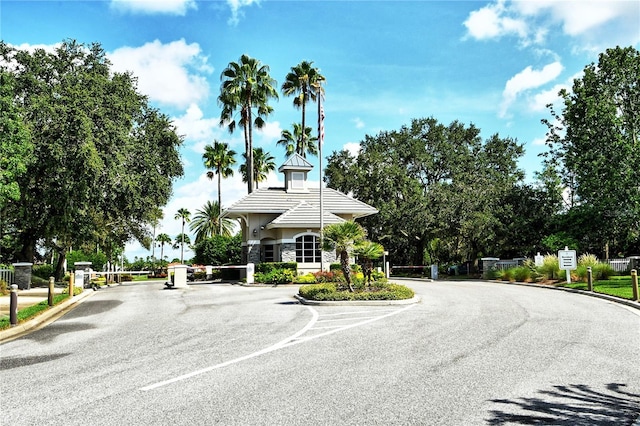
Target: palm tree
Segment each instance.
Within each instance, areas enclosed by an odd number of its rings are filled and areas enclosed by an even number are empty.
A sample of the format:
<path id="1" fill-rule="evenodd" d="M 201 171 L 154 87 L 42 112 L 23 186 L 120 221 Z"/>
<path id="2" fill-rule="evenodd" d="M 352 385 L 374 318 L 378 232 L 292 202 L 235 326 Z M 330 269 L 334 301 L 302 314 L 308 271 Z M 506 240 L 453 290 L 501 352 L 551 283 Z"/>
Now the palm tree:
<path id="1" fill-rule="evenodd" d="M 262 148 L 261 147 L 253 149 L 254 167 L 253 174 L 255 178 L 255 188 L 258 189 L 258 183 L 266 180 L 269 172 L 275 170 L 275 158 L 268 152 L 264 152 Z M 247 182 L 247 176 L 246 155 L 242 154 L 245 159 L 245 164 L 240 165 L 240 171 L 243 176 L 243 182 Z"/>
<path id="2" fill-rule="evenodd" d="M 249 166 L 247 179 L 248 193 L 252 193 L 254 180 L 252 127 L 261 128 L 265 125 L 264 118 L 274 110 L 267 102 L 272 98 L 278 99 L 277 90 L 273 87 L 278 84 L 269 74 L 269 67 L 260 63 L 260 61 L 243 54 L 237 63 L 232 61 L 223 71 L 221 75 L 221 92 L 218 98 L 218 102 L 222 108 L 220 122 L 220 126 L 227 126 L 232 134 L 236 127 L 235 111 L 239 110 L 240 118 L 237 124 L 244 129 L 245 152 Z M 256 109 L 255 119 L 252 115 L 252 109 Z"/>
<path id="3" fill-rule="evenodd" d="M 214 139 L 214 146 L 206 145 L 204 155 L 203 153 L 204 166 L 208 169 L 207 176 L 209 179 L 213 179 L 214 175 L 218 174 L 218 206 L 222 206 L 221 199 L 221 179 L 233 176 L 233 169 L 231 168 L 236 162 L 235 158 L 236 152 L 233 150 L 229 149 L 228 144 L 219 142 Z"/>
<path id="4" fill-rule="evenodd" d="M 312 130 L 310 127 L 306 127 L 303 137 L 302 132 L 302 126 L 297 123 L 292 123 L 293 131 L 283 130 L 281 134 L 282 138 L 276 144 L 285 146 L 288 156 L 295 152 L 304 157 L 306 157 L 305 153 L 316 156 L 318 155 L 318 148 L 315 142 L 317 141 L 317 137 L 311 135 Z"/>
<path id="5" fill-rule="evenodd" d="M 322 85 L 326 80 L 324 76 L 320 74 L 319 69 L 312 66 L 313 62 L 303 61 L 296 66 L 291 68 L 291 71 L 287 75 L 281 89 L 284 96 L 295 96 L 293 101 L 294 107 L 302 109 L 302 115 L 301 128 L 306 129 L 305 119 L 306 111 L 306 104 L 310 99 L 315 102 L 319 94 L 321 97 L 324 91 Z M 306 137 L 306 130 L 302 136 Z M 304 151 L 301 155 L 305 157 Z"/>
<path id="6" fill-rule="evenodd" d="M 371 276 L 373 268 L 373 260 L 378 259 L 383 256 L 384 252 L 384 248 L 381 244 L 366 240 L 361 243 L 355 248 L 354 253 L 358 256 L 359 260 L 363 262 L 363 272 L 369 285 L 371 281 Z"/>
<path id="7" fill-rule="evenodd" d="M 159 207 L 155 207 L 151 209 L 149 214 L 151 223 L 153 227 L 152 244 L 152 260 L 156 261 L 155 260 L 155 241 L 157 241 L 156 236 L 156 228 L 159 224 L 160 220 L 163 219 L 164 215 L 163 211 Z"/>
<path id="8" fill-rule="evenodd" d="M 196 210 L 196 214 L 190 224 L 190 230 L 195 231 L 196 235 L 195 242 L 197 243 L 215 235 L 232 236 L 234 228 L 234 221 L 227 218 L 220 218 L 221 211 L 220 206 L 217 202 L 208 201 L 202 209 Z"/>
<path id="9" fill-rule="evenodd" d="M 178 235 L 175 238 L 173 246 L 174 249 L 178 249 L 179 247 L 183 247 L 185 243 L 186 244 L 188 245 L 191 243 L 189 235 L 182 233 Z M 181 257 L 181 263 L 183 263 L 183 259 Z"/>
<path id="10" fill-rule="evenodd" d="M 185 237 L 184 230 L 185 223 L 190 222 L 190 213 L 188 209 L 184 208 L 180 208 L 173 219 L 177 219 L 175 220 L 182 219 L 182 230 L 180 235 L 182 236 L 181 249 L 181 255 L 180 260 L 182 264 L 184 260 L 184 242 L 185 244 L 184 237 Z"/>
<path id="11" fill-rule="evenodd" d="M 164 259 L 164 245 L 170 243 L 171 243 L 171 238 L 166 233 L 162 233 L 157 235 L 155 241 L 159 243 L 160 243 L 161 251 L 161 261 L 165 260 Z"/>
<path id="12" fill-rule="evenodd" d="M 366 237 L 366 232 L 364 228 L 356 222 L 349 221 L 333 224 L 324 227 L 322 240 L 323 250 L 335 250 L 337 256 L 340 260 L 342 270 L 350 291 L 354 291 L 351 281 L 351 271 L 349 263 L 350 254 L 357 246 L 363 242 Z"/>

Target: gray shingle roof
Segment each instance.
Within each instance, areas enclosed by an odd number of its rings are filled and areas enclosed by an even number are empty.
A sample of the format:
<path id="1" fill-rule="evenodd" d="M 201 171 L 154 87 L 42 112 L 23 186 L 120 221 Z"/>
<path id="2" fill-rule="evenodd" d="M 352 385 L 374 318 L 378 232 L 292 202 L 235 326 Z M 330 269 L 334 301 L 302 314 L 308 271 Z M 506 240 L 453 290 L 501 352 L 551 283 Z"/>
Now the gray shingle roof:
<path id="1" fill-rule="evenodd" d="M 282 188 L 260 188 L 239 200 L 223 211 L 221 217 L 235 218 L 247 214 L 267 213 L 282 214 L 294 208 L 303 202 L 313 207 L 319 211 L 319 188 L 310 188 L 305 192 L 287 192 Z M 336 215 L 344 214 L 359 217 L 367 216 L 379 212 L 375 208 L 369 205 L 330 188 L 323 188 L 323 206 L 324 212 Z M 316 219 L 319 220 L 319 214 Z"/>

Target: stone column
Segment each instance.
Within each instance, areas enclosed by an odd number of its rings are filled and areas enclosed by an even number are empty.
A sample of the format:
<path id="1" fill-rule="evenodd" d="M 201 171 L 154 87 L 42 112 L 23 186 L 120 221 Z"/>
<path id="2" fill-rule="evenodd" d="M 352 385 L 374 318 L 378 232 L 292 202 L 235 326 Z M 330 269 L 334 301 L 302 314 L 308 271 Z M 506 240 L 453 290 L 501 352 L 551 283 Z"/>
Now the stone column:
<path id="1" fill-rule="evenodd" d="M 14 271 L 14 282 L 20 290 L 26 290 L 30 289 L 32 272 L 32 268 L 33 264 L 26 262 L 19 263 L 13 263 Z"/>

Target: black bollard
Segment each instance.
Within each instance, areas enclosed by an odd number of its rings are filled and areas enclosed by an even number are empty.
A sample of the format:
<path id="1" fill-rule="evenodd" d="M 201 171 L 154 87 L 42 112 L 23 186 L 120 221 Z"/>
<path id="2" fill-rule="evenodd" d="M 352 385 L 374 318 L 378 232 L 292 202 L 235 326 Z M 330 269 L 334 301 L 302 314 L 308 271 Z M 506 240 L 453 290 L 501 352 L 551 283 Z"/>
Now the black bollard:
<path id="1" fill-rule="evenodd" d="M 588 267 L 587 270 L 587 290 L 591 292 L 593 291 L 593 284 L 592 271 L 592 267 Z"/>
<path id="2" fill-rule="evenodd" d="M 18 300 L 17 294 L 18 286 L 14 284 L 11 285 L 10 300 L 10 325 L 13 326 L 17 325 Z"/>
<path id="3" fill-rule="evenodd" d="M 633 299 L 636 301 L 640 301 L 640 298 L 638 290 L 638 279 L 637 272 L 634 268 L 631 272 L 632 282 L 633 295 Z"/>

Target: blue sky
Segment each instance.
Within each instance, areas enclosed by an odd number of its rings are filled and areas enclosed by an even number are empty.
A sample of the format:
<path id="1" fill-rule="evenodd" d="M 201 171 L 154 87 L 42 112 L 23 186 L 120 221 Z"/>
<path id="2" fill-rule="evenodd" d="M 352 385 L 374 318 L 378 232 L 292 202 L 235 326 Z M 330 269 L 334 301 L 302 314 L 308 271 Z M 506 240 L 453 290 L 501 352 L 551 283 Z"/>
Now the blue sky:
<path id="1" fill-rule="evenodd" d="M 138 78 L 138 90 L 149 96 L 150 102 L 172 118 L 179 132 L 186 139 L 181 151 L 186 175 L 174 184 L 174 195 L 166 208 L 160 231 L 175 237 L 180 231 L 180 223 L 173 217 L 179 208 L 186 207 L 193 213 L 211 199 L 216 199 L 216 182 L 208 180 L 201 159 L 203 147 L 215 139 L 229 143 L 239 154 L 244 148 L 241 131 L 231 134 L 218 126 L 220 109 L 217 103 L 222 69 L 245 53 L 268 65 L 279 87 L 290 68 L 303 60 L 313 61 L 326 78 L 324 158 L 335 150 L 348 149 L 355 153 L 360 141 L 383 130 L 398 129 L 412 119 L 433 116 L 446 125 L 455 119 L 481 128 L 484 139 L 495 133 L 517 139 L 527 150 L 520 164 L 531 179 L 541 163 L 538 154 L 544 151 L 545 126 L 539 121 L 549 116 L 544 104 L 557 102 L 557 91 L 570 85 L 588 63 L 597 62 L 597 54 L 615 45 L 640 47 L 640 1 L 345 1 L 195 0 L 31 1 L 2 0 L 0 7 L 0 37 L 6 42 L 23 49 L 38 47 L 50 49 L 67 37 L 83 43 L 99 42 L 107 52 L 115 71 L 132 71 Z M 284 148 L 275 145 L 282 131 L 300 120 L 300 112 L 292 106 L 292 99 L 280 96 L 264 130 L 256 135 L 254 143 L 274 155 L 279 166 L 284 159 Z M 247 193 L 238 173 L 223 182 L 222 203 L 227 206 Z M 127 245 L 127 258 L 151 254 L 135 243 Z M 315 128 L 315 106 L 310 106 L 307 121 Z M 277 185 L 281 177 L 274 173 L 264 185 Z M 170 257 L 179 256 L 179 251 L 167 251 Z"/>

